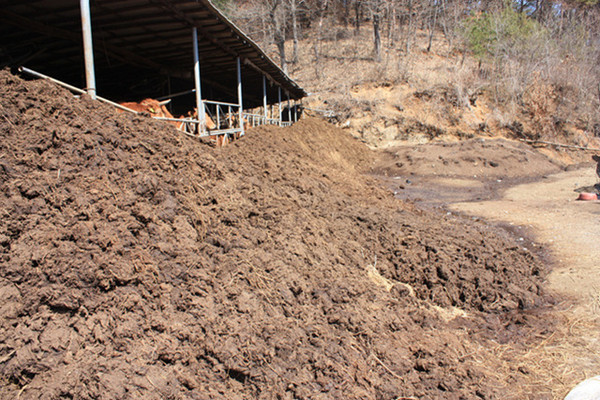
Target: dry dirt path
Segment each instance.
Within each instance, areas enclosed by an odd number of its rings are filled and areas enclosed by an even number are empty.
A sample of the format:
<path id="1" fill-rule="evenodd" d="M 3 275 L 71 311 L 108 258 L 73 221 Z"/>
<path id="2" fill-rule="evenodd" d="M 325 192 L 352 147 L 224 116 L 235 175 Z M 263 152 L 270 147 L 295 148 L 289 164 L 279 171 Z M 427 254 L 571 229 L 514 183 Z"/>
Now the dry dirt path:
<path id="1" fill-rule="evenodd" d="M 591 376 L 600 374 L 600 338 L 598 331 L 600 324 L 600 201 L 588 202 L 576 201 L 576 188 L 593 185 L 597 180 L 592 167 L 552 175 L 538 182 L 519 185 L 506 190 L 499 200 L 454 203 L 447 206 L 452 210 L 498 222 L 524 227 L 534 236 L 536 242 L 549 252 L 553 268 L 547 279 L 547 288 L 560 303 L 556 311 L 548 316 L 563 319 L 567 322 L 564 330 L 551 337 L 541 346 L 532 350 L 531 360 L 545 360 L 555 363 L 548 366 L 554 379 L 549 383 L 556 398 L 560 398 L 578 381 Z"/>

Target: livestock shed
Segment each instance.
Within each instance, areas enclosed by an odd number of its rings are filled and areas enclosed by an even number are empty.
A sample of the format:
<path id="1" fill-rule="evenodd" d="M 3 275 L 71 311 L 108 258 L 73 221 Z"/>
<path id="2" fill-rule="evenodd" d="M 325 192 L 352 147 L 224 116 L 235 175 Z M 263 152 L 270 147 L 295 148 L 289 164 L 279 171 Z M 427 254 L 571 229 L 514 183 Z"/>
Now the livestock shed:
<path id="1" fill-rule="evenodd" d="M 192 126 L 188 133 L 200 135 L 243 134 L 245 122 L 251 121 L 254 125 L 266 123 L 284 125 L 281 103 L 286 101 L 290 111 L 290 100 L 301 100 L 307 93 L 291 79 L 247 36 L 208 0 L 0 0 L 0 67 L 18 68 L 27 74 L 53 79 L 63 85 L 104 101 L 135 101 L 147 98 L 172 100 L 169 106 L 174 116 L 194 109 L 207 111 L 189 115 L 182 127 Z M 211 118 L 218 121 L 212 131 L 207 130 L 207 120 Z M 243 110 L 261 108 L 261 113 L 250 114 Z"/>

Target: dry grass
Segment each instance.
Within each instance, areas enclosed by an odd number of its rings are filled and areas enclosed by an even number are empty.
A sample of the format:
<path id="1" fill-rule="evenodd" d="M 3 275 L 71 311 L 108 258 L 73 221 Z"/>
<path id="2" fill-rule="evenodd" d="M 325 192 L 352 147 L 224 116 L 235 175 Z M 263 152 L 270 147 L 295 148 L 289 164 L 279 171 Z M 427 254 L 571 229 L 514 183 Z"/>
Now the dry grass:
<path id="1" fill-rule="evenodd" d="M 472 137 L 477 135 L 496 136 L 542 137 L 567 143 L 599 144 L 595 134 L 600 135 L 600 123 L 593 125 L 599 118 L 595 106 L 588 101 L 589 93 L 583 93 L 581 89 L 589 86 L 589 71 L 580 70 L 586 67 L 570 58 L 566 61 L 555 54 L 550 55 L 541 74 L 528 73 L 530 66 L 514 62 L 505 64 L 501 71 L 491 65 L 480 66 L 475 60 L 453 47 L 440 35 L 435 36 L 431 52 L 426 52 L 427 36 L 425 32 L 419 32 L 411 52 L 407 55 L 399 46 L 393 47 L 383 39 L 382 62 L 376 62 L 373 55 L 371 29 L 365 25 L 357 36 L 352 27 L 333 26 L 324 32 L 324 39 L 317 44 L 314 32 L 308 31 L 300 42 L 298 63 L 289 65 L 290 75 L 312 95 L 304 101 L 309 107 L 337 111 L 339 125 L 351 128 L 351 132 L 373 147 L 386 147 L 398 141 Z M 286 43 L 286 54 L 292 54 L 292 42 Z M 415 98 L 417 93 L 430 93 L 427 97 Z M 272 58 L 277 59 L 274 46 L 271 51 Z M 315 47 L 319 53 L 319 58 L 315 58 Z"/>
<path id="2" fill-rule="evenodd" d="M 418 35 L 419 41 L 410 54 L 406 54 L 398 48 L 384 47 L 381 63 L 375 62 L 372 52 L 371 31 L 365 28 L 356 37 L 350 28 L 345 34 L 338 33 L 319 45 L 320 56 L 319 62 L 315 62 L 314 48 L 315 38 L 308 35 L 300 45 L 299 63 L 290 66 L 290 75 L 312 94 L 306 101 L 309 107 L 336 110 L 339 125 L 351 127 L 352 132 L 374 147 L 387 146 L 397 140 L 418 139 L 428 140 L 445 135 L 470 138 L 483 125 L 489 125 L 491 116 L 481 109 L 484 105 L 476 103 L 485 85 L 476 72 L 476 66 L 472 60 L 465 58 L 453 49 L 441 38 L 435 39 L 432 52 L 425 52 L 426 38 L 424 32 Z M 288 43 L 288 55 L 292 44 Z"/>
<path id="3" fill-rule="evenodd" d="M 553 310 L 541 317 L 549 319 L 548 329 L 551 325 L 554 330 L 544 330 L 543 327 L 531 328 L 526 332 L 517 335 L 511 340 L 503 343 L 487 338 L 474 339 L 470 333 L 466 331 L 458 335 L 464 335 L 462 342 L 466 344 L 463 354 L 457 354 L 458 361 L 485 371 L 486 380 L 481 382 L 482 388 L 491 388 L 512 394 L 505 399 L 563 399 L 576 384 L 590 377 L 584 372 L 597 369 L 600 362 L 600 346 L 591 333 L 599 331 L 600 322 L 597 317 L 573 319 L 571 309 L 563 309 L 559 311 Z M 448 315 L 449 320 L 457 315 Z M 587 360 L 585 364 L 582 360 Z"/>
<path id="4" fill-rule="evenodd" d="M 521 349 L 508 345 L 499 345 L 494 351 L 497 357 L 503 361 L 503 370 L 499 373 L 506 373 L 515 368 L 522 370 L 530 376 L 530 389 L 524 388 L 522 398 L 540 398 L 540 394 L 547 393 L 554 399 L 562 399 L 577 383 L 590 377 L 584 372 L 595 369 L 593 365 L 582 365 L 582 360 L 590 360 L 590 355 L 594 355 L 596 367 L 600 361 L 598 342 L 584 339 L 591 337 L 590 332 L 598 332 L 599 324 L 596 318 L 573 320 L 568 310 L 558 313 L 552 313 L 554 318 L 562 318 L 556 329 L 551 335 L 534 337 L 528 349 Z M 535 339 L 539 340 L 536 344 Z"/>

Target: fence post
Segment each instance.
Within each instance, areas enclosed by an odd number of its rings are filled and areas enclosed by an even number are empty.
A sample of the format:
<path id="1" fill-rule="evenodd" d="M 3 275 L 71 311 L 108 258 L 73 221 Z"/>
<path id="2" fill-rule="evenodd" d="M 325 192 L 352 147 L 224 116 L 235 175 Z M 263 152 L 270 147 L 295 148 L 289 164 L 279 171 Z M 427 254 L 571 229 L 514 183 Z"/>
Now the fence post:
<path id="1" fill-rule="evenodd" d="M 194 69 L 195 89 L 196 99 L 197 117 L 199 121 L 199 124 L 197 124 L 197 134 L 202 134 L 205 130 L 206 125 L 205 118 L 205 112 L 201 92 L 200 69 L 199 57 L 198 50 L 198 42 L 197 29 L 195 26 L 193 29 L 193 47 Z"/>
<path id="2" fill-rule="evenodd" d="M 294 107 L 293 105 L 294 111 L 294 123 L 296 123 L 298 118 L 298 104 L 296 100 L 294 100 Z"/>
<path id="3" fill-rule="evenodd" d="M 264 123 L 266 126 L 267 122 L 268 115 L 267 112 L 267 98 L 266 81 L 266 77 L 267 76 L 263 75 L 263 109 Z"/>
<path id="4" fill-rule="evenodd" d="M 239 55 L 237 58 L 237 84 L 238 82 L 237 89 L 238 93 L 239 115 L 239 121 L 241 129 L 241 135 L 242 137 L 245 133 L 243 119 L 243 111 L 242 90 L 241 67 L 241 63 Z"/>
<path id="5" fill-rule="evenodd" d="M 288 120 L 291 126 L 292 121 L 291 106 L 290 100 L 290 96 L 289 92 L 285 92 L 287 93 L 287 98 L 288 116 Z"/>
<path id="6" fill-rule="evenodd" d="M 281 92 L 281 88 L 282 87 L 278 86 L 278 117 L 279 125 L 281 128 L 282 122 L 282 109 L 281 105 L 282 103 Z"/>

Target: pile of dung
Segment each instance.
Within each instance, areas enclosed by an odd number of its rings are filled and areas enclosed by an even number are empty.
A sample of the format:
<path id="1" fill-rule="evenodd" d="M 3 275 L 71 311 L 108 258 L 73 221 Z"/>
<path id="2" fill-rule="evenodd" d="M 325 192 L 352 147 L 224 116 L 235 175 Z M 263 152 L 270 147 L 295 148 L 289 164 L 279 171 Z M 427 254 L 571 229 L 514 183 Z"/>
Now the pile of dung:
<path id="1" fill-rule="evenodd" d="M 503 317 L 542 303 L 541 277 L 544 273 L 537 259 L 507 235 L 461 217 L 426 213 L 398 200 L 361 172 L 371 167 L 373 154 L 350 136 L 320 120 L 306 119 L 289 128 L 266 127 L 253 130 L 228 147 L 218 148 L 180 134 L 170 125 L 141 116 L 118 114 L 108 105 L 76 97 L 46 81 L 26 81 L 1 70 L 0 81 L 0 344 L 0 397 L 52 399 L 296 399 L 499 398 L 512 389 L 493 373 L 500 363 L 482 345 L 488 336 L 510 324 L 505 341 L 519 334 L 518 325 Z M 519 385 L 525 378 L 515 369 L 510 386 Z"/>

